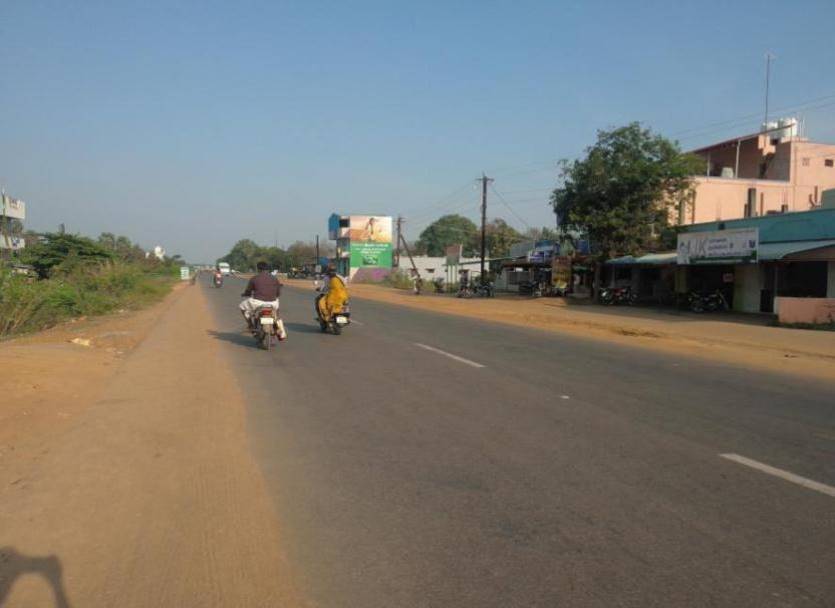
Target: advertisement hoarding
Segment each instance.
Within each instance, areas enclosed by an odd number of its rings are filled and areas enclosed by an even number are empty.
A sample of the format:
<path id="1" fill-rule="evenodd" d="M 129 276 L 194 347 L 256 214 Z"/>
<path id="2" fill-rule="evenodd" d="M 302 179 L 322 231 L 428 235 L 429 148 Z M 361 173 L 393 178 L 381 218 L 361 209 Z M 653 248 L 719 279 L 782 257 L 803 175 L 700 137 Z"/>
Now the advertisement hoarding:
<path id="1" fill-rule="evenodd" d="M 682 265 L 712 263 L 733 263 L 756 262 L 758 249 L 759 237 L 757 228 L 747 229 L 684 233 L 679 234 L 677 240 L 677 264 Z"/>
<path id="2" fill-rule="evenodd" d="M 445 249 L 446 265 L 459 265 L 463 250 L 463 244 L 454 244 L 446 247 Z"/>
<path id="3" fill-rule="evenodd" d="M 558 289 L 567 290 L 571 284 L 572 274 L 572 263 L 570 258 L 566 257 L 554 257 L 552 260 L 552 286 Z"/>
<path id="4" fill-rule="evenodd" d="M 376 268 L 392 268 L 392 218 L 385 216 L 350 216 L 350 265 L 352 270 L 365 267 Z"/>

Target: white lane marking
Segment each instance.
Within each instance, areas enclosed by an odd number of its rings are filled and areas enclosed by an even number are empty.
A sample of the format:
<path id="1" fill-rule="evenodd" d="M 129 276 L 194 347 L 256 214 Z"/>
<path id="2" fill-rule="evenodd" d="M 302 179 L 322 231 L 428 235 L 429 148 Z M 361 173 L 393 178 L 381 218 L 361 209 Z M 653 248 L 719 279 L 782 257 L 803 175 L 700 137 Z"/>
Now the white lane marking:
<path id="1" fill-rule="evenodd" d="M 830 496 L 835 497 L 835 487 L 824 484 L 760 462 L 732 453 L 719 454 L 719 456 L 726 459 L 755 469 L 768 474 L 781 478 L 785 480 Z"/>
<path id="2" fill-rule="evenodd" d="M 417 346 L 424 349 L 447 357 L 470 366 L 477 368 L 484 368 L 485 366 L 481 364 L 430 346 L 420 343 L 413 343 Z"/>
<path id="3" fill-rule="evenodd" d="M 570 399 L 570 396 L 568 395 L 561 395 L 560 398 L 566 400 Z"/>

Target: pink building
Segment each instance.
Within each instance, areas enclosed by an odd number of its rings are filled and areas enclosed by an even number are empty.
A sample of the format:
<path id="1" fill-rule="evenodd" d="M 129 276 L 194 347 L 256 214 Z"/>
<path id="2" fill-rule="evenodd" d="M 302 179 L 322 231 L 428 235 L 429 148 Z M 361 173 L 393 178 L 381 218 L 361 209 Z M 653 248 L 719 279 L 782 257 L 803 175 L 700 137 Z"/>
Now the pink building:
<path id="1" fill-rule="evenodd" d="M 812 142 L 797 135 L 797 120 L 784 119 L 777 123 L 771 123 L 767 131 L 731 139 L 692 151 L 706 160 L 706 174 L 696 177 L 695 195 L 691 202 L 678 210 L 677 224 L 691 224 L 743 218 L 790 211 L 805 211 L 820 207 L 823 191 L 835 188 L 835 145 Z"/>

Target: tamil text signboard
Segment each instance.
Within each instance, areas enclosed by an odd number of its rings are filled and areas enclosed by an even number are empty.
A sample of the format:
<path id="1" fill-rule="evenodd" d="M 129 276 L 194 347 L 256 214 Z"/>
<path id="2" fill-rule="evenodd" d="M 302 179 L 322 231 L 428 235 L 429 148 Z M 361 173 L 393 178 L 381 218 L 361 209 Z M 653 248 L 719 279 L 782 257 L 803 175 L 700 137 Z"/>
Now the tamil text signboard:
<path id="1" fill-rule="evenodd" d="M 392 268 L 392 218 L 383 216 L 352 216 L 350 218 L 350 263 L 352 270 L 364 267 L 381 268 Z"/>
<path id="2" fill-rule="evenodd" d="M 677 263 L 681 265 L 719 263 L 737 263 L 756 262 L 759 242 L 758 228 L 752 229 L 727 230 L 703 232 L 679 233 L 677 241 Z"/>

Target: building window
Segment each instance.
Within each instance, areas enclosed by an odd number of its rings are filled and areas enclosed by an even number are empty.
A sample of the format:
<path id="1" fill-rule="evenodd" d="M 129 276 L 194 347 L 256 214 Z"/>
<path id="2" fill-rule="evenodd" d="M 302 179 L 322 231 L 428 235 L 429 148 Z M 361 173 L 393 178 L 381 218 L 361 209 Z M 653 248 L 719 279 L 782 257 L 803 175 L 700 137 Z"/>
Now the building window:
<path id="1" fill-rule="evenodd" d="M 825 159 L 824 161 L 824 165 L 831 168 L 831 167 L 835 166 L 835 160 L 831 159 Z"/>
<path id="2" fill-rule="evenodd" d="M 810 166 L 810 159 L 809 157 L 805 157 L 803 158 L 802 159 L 802 166 L 806 167 Z"/>

